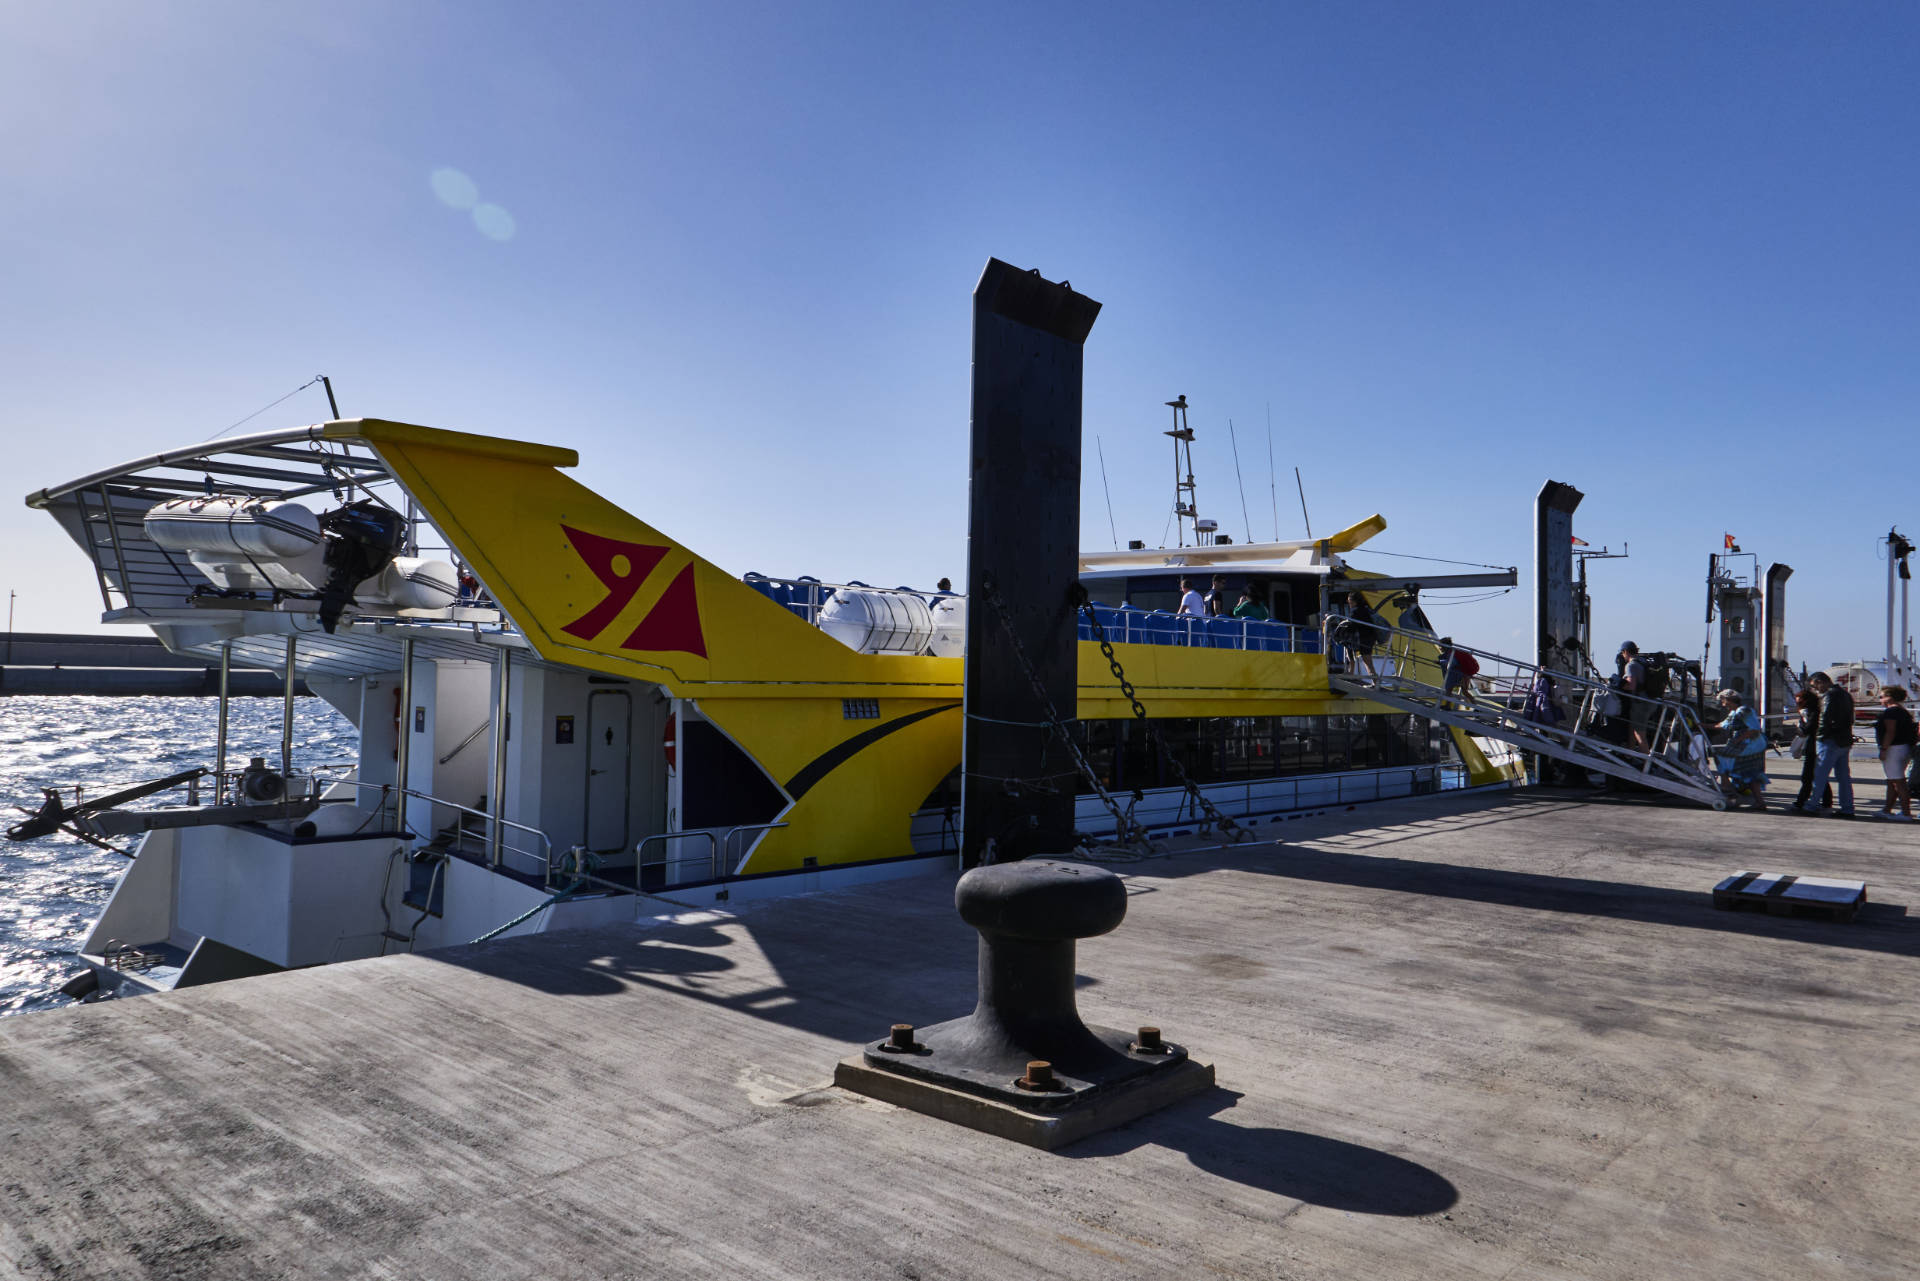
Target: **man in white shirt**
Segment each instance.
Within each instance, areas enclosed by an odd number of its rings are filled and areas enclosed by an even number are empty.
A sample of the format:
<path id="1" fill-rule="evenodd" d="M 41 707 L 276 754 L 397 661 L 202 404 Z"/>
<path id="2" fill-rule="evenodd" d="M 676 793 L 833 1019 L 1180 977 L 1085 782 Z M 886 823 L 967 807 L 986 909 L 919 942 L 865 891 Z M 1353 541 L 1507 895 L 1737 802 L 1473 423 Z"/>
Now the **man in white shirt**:
<path id="1" fill-rule="evenodd" d="M 1181 598 L 1177 613 L 1183 615 L 1204 616 L 1206 612 L 1204 600 L 1199 592 L 1195 590 L 1190 579 L 1180 578 L 1179 583 Z"/>

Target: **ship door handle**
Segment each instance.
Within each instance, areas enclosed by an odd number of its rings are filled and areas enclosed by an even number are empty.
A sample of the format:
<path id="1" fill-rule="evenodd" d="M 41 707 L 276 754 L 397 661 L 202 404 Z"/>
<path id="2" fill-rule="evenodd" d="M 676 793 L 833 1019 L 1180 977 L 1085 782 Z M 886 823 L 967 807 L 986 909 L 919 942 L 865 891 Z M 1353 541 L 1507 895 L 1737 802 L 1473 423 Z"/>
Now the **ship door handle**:
<path id="1" fill-rule="evenodd" d="M 608 772 L 606 769 L 589 769 L 589 776 L 602 774 Z"/>

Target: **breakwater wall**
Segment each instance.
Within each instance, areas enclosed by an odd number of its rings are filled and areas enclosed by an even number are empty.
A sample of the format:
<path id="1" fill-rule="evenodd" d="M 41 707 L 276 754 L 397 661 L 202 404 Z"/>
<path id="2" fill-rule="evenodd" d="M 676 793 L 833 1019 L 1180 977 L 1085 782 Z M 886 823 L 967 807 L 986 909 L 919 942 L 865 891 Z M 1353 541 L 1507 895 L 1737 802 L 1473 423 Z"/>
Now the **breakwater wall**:
<path id="1" fill-rule="evenodd" d="M 174 655 L 152 636 L 103 634 L 23 633 L 0 634 L 0 695 L 74 695 L 214 697 L 219 693 L 219 668 L 199 658 Z M 231 696 L 277 697 L 283 693 L 283 677 L 276 671 L 234 668 L 228 676 Z M 297 695 L 309 694 L 303 679 L 295 681 Z"/>

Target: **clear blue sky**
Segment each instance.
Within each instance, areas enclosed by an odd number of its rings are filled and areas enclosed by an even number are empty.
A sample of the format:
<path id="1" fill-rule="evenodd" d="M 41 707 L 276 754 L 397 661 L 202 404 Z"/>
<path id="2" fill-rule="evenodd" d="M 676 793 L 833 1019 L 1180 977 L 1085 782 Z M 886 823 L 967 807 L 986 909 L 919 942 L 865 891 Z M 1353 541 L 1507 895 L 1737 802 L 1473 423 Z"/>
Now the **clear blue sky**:
<path id="1" fill-rule="evenodd" d="M 333 376 L 344 411 L 577 446 L 584 480 L 729 569 L 919 584 L 963 572 L 970 288 L 989 254 L 1066 279 L 1106 305 L 1088 344 L 1086 545 L 1109 543 L 1093 437 L 1103 440 L 1120 538 L 1160 539 L 1168 501 L 1163 400 L 1191 399 L 1204 506 L 1244 537 L 1225 424 L 1236 422 L 1255 534 L 1272 536 L 1265 421 L 1271 405 L 1282 536 L 1300 534 L 1289 469 L 1302 467 L 1317 531 L 1383 511 L 1386 549 L 1527 566 L 1531 495 L 1549 475 L 1587 491 L 1577 529 L 1634 555 L 1597 569 L 1599 639 L 1699 652 L 1705 559 L 1728 530 L 1764 559 L 1792 563 L 1791 647 L 1814 664 L 1878 650 L 1883 576 L 1874 541 L 1910 511 L 1920 370 L 1919 9 L 1909 4 L 798 5 L 461 3 L 13 6 L 0 47 L 0 425 L 7 451 L 0 526 L 21 629 L 94 628 L 99 601 L 78 551 L 18 495 L 144 451 L 199 440 L 320 371 Z M 1521 594 L 1432 612 L 1458 636 L 1516 649 L 1528 608 Z M 247 427 L 293 425 L 326 417 L 316 388 Z"/>

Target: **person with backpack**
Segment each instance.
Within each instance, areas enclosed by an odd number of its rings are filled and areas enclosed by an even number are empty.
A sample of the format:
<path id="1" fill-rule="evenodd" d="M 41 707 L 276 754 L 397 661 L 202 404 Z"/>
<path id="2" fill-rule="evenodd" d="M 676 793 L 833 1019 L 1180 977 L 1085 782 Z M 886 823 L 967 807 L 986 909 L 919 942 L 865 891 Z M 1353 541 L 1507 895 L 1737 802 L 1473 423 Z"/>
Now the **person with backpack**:
<path id="1" fill-rule="evenodd" d="M 1913 715 L 1903 706 L 1908 696 L 1905 687 L 1888 684 L 1881 689 L 1882 710 L 1875 722 L 1876 738 L 1887 785 L 1887 797 L 1880 813 L 1885 817 L 1899 821 L 1912 821 L 1911 798 L 1906 776 L 1907 764 L 1916 743 L 1920 743 L 1920 728 Z M 1895 813 L 1896 801 L 1900 811 Z"/>
<path id="2" fill-rule="evenodd" d="M 1443 673 L 1443 691 L 1450 696 L 1457 691 L 1461 695 L 1463 708 L 1471 705 L 1470 681 L 1479 671 L 1479 664 L 1472 654 L 1455 647 L 1452 637 L 1442 637 L 1439 642 L 1440 650 L 1439 658 Z"/>

